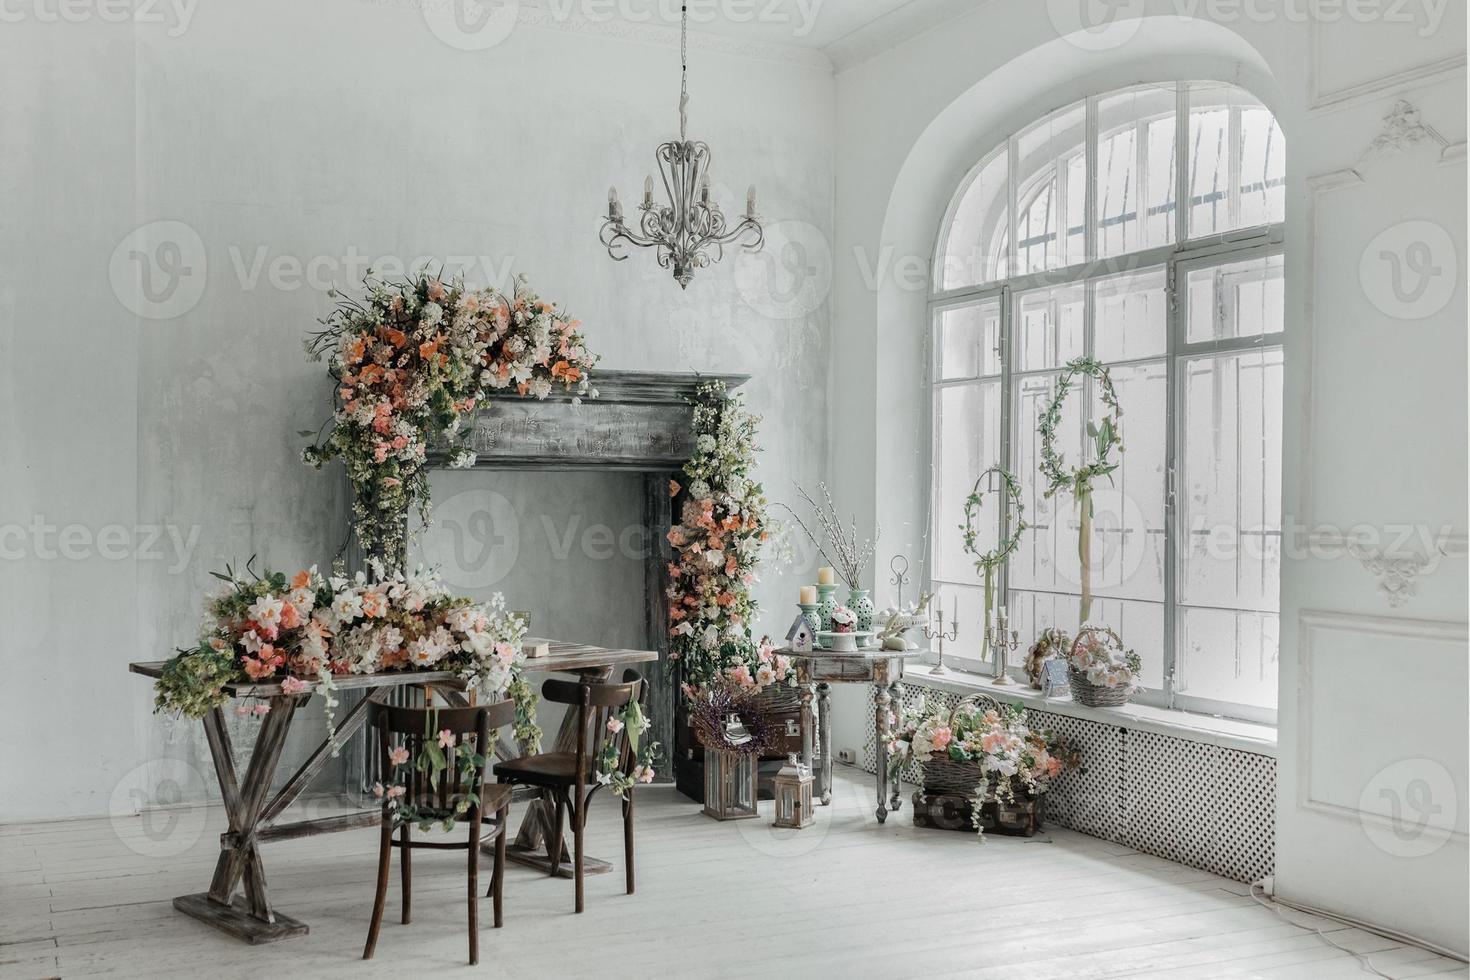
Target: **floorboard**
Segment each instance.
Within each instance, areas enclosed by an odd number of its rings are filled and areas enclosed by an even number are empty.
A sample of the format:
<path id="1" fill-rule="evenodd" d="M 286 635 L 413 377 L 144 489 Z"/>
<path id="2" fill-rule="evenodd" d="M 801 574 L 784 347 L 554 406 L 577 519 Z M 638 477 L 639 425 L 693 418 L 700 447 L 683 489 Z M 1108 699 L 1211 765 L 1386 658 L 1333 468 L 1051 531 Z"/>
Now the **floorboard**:
<path id="1" fill-rule="evenodd" d="M 870 782 L 848 769 L 837 774 L 833 806 L 819 809 L 817 824 L 802 832 L 774 830 L 768 818 L 719 824 L 669 787 L 644 790 L 638 808 L 638 894 L 622 894 L 621 824 L 615 800 L 599 800 L 590 818 L 588 852 L 613 860 L 619 872 L 587 879 L 586 913 L 573 917 L 571 884 L 511 864 L 507 876 L 504 929 L 490 929 L 488 903 L 482 911 L 481 961 L 502 977 L 603 977 L 635 962 L 639 974 L 718 977 L 818 971 L 843 977 L 1116 977 L 1365 977 L 1358 960 L 1294 923 L 1317 927 L 1391 977 L 1466 977 L 1465 964 L 1325 919 L 1262 907 L 1242 884 L 1059 828 L 1028 839 L 915 829 L 906 808 L 881 827 L 873 817 Z M 0 827 L 0 978 L 262 976 L 383 977 L 462 967 L 466 958 L 463 860 L 457 853 L 417 852 L 414 857 L 414 924 L 400 926 L 396 868 L 376 959 L 359 960 L 372 900 L 378 831 L 370 829 L 265 845 L 265 861 L 275 907 L 310 924 L 310 935 L 252 948 L 175 911 L 171 899 L 207 888 L 225 821 L 217 808 L 115 820 L 72 821 Z M 321 816 L 335 804 L 309 799 L 291 812 Z"/>

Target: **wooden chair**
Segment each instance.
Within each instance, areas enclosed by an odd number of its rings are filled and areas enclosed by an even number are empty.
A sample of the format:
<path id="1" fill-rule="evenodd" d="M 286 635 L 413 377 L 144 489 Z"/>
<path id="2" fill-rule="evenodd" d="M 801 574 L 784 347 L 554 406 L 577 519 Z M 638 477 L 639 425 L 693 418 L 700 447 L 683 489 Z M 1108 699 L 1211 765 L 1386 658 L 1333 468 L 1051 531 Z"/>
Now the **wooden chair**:
<path id="1" fill-rule="evenodd" d="M 637 670 L 628 670 L 619 684 L 590 681 L 547 680 L 542 688 L 542 699 L 576 708 L 578 740 L 575 752 L 550 752 L 497 763 L 493 771 L 500 781 L 537 787 L 548 802 L 542 812 L 551 813 L 550 801 L 555 803 L 555 826 L 546 828 L 553 877 L 559 874 L 563 849 L 563 826 L 569 815 L 574 844 L 575 912 L 584 911 L 584 833 L 588 807 L 601 784 L 586 785 L 595 779 L 595 767 L 602 751 L 609 717 L 633 701 L 644 701 L 645 684 Z M 626 894 L 634 894 L 634 796 L 630 789 L 623 801 Z M 618 768 L 626 774 L 634 762 L 626 731 L 619 733 Z"/>
<path id="2" fill-rule="evenodd" d="M 467 799 L 470 808 L 456 820 L 469 823 L 465 841 L 414 841 L 409 822 L 398 826 L 399 840 L 394 840 L 394 812 L 385 796 L 382 820 L 377 885 L 371 924 L 363 955 L 364 960 L 373 957 L 385 906 L 393 847 L 400 848 L 402 907 L 402 923 L 411 922 L 411 851 L 416 848 L 468 851 L 468 919 L 470 964 L 478 964 L 478 870 L 482 844 L 493 839 L 496 843 L 492 880 L 488 894 L 493 894 L 494 927 L 502 927 L 502 895 L 511 787 L 486 780 L 486 765 L 473 766 L 473 778 L 461 769 L 453 753 L 461 753 L 469 735 L 474 737 L 474 751 L 493 759 L 495 730 L 515 724 L 515 703 L 507 700 L 487 705 L 452 708 L 414 708 L 375 704 L 369 707 L 369 726 L 377 731 L 383 774 L 395 771 L 388 757 L 396 742 L 408 751 L 410 761 L 398 770 L 408 774 L 400 804 L 449 810 L 461 799 Z M 455 748 L 444 750 L 449 764 L 435 779 L 413 766 L 424 743 L 434 743 L 445 728 L 456 736 Z M 478 782 L 479 792 L 471 792 Z"/>

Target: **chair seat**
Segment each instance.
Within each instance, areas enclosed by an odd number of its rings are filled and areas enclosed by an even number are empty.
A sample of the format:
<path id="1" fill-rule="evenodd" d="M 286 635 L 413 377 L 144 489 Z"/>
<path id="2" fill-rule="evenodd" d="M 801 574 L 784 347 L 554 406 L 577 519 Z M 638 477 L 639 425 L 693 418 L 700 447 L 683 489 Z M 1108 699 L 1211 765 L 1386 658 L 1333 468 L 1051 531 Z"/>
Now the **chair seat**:
<path id="1" fill-rule="evenodd" d="M 496 763 L 493 770 L 496 776 L 522 783 L 546 786 L 566 786 L 576 783 L 576 754 L 572 752 L 553 752 L 527 756 Z"/>
<path id="2" fill-rule="evenodd" d="M 489 816 L 496 812 L 504 806 L 508 806 L 511 801 L 512 787 L 506 784 L 496 783 L 487 781 L 481 785 L 481 797 L 482 815 Z"/>

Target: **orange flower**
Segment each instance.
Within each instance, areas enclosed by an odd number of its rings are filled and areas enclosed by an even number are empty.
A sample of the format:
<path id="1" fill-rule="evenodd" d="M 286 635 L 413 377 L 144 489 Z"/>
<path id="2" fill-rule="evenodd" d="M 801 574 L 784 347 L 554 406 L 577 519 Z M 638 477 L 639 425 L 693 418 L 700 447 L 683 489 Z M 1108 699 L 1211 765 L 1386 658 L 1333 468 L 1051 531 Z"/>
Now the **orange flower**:
<path id="1" fill-rule="evenodd" d="M 731 593 L 727 591 L 721 591 L 716 599 L 718 605 L 727 607 L 731 605 L 735 602 L 735 596 Z"/>
<path id="2" fill-rule="evenodd" d="M 741 519 L 737 516 L 730 516 L 725 519 L 722 525 L 725 531 L 730 531 L 740 530 L 741 525 Z"/>
<path id="3" fill-rule="evenodd" d="M 419 353 L 421 358 L 425 360 L 430 360 L 437 353 L 439 341 L 437 335 L 436 337 L 419 345 Z"/>
<path id="4" fill-rule="evenodd" d="M 392 327 L 385 326 L 380 329 L 381 336 L 396 348 L 400 348 L 404 346 L 408 336 L 402 331 Z"/>
<path id="5" fill-rule="evenodd" d="M 349 346 L 347 352 L 349 363 L 357 363 L 362 360 L 366 351 L 366 343 L 362 337 L 357 337 Z"/>
<path id="6" fill-rule="evenodd" d="M 681 489 L 681 485 L 675 480 L 669 480 L 669 494 L 671 498 L 677 496 Z"/>
<path id="7" fill-rule="evenodd" d="M 290 584 L 292 589 L 300 589 L 309 588 L 311 581 L 311 574 L 309 570 L 300 570 L 292 579 Z"/>
<path id="8" fill-rule="evenodd" d="M 674 527 L 668 532 L 667 539 L 672 546 L 677 547 L 681 547 L 686 544 L 686 540 L 682 528 L 678 527 Z"/>

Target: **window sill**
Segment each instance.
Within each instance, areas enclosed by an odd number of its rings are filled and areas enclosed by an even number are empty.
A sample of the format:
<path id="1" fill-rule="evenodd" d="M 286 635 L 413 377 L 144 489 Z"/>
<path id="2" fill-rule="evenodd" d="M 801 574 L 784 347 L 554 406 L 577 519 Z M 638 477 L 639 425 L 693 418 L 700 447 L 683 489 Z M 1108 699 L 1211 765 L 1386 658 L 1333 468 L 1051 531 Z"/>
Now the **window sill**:
<path id="1" fill-rule="evenodd" d="M 930 665 L 910 665 L 905 669 L 904 682 L 964 695 L 980 692 L 1026 707 L 1121 727 L 1154 732 L 1173 737 L 1272 757 L 1276 757 L 1277 735 L 1275 727 L 1213 716 L 1132 703 L 1116 708 L 1095 708 L 1074 703 L 1068 694 L 1048 698 L 1023 683 L 1000 687 L 992 686 L 990 677 L 951 669 L 941 676 L 934 676 Z"/>

